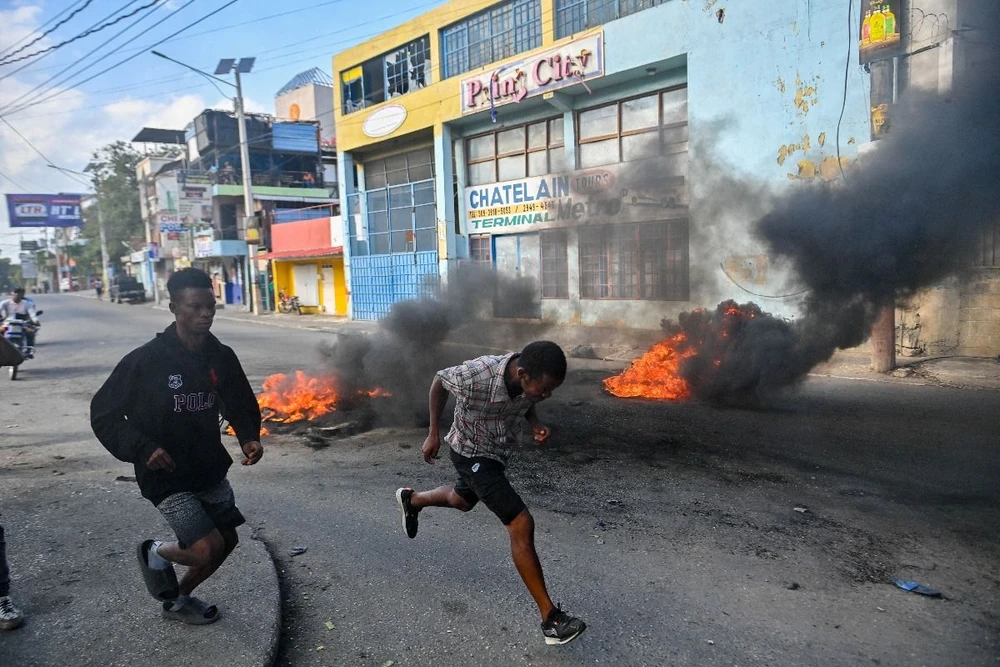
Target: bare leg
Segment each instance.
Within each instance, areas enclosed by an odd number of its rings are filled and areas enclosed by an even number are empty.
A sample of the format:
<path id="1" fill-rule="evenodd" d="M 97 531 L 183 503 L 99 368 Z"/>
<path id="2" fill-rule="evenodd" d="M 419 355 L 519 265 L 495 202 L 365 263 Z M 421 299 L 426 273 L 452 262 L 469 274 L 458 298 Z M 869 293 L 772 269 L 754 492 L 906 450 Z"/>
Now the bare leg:
<path id="1" fill-rule="evenodd" d="M 534 524 L 533 519 L 529 511 L 525 508 L 507 527 L 511 542 L 511 550 L 514 563 L 521 577 L 537 605 L 543 622 L 547 620 L 554 607 L 553 603 L 547 592 L 539 559 L 534 544 Z"/>
<path id="2" fill-rule="evenodd" d="M 445 507 L 457 509 L 461 511 L 466 512 L 472 509 L 472 505 L 456 492 L 453 486 L 442 486 L 432 490 L 423 492 L 414 492 L 410 498 L 410 504 L 417 512 L 425 507 Z"/>
<path id="3" fill-rule="evenodd" d="M 238 537 L 235 529 L 228 529 L 224 532 L 214 531 L 186 549 L 182 549 L 177 542 L 164 543 L 158 550 L 159 555 L 168 561 L 189 567 L 179 583 L 179 594 L 188 596 L 195 588 L 209 578 L 222 564 L 238 543 Z"/>

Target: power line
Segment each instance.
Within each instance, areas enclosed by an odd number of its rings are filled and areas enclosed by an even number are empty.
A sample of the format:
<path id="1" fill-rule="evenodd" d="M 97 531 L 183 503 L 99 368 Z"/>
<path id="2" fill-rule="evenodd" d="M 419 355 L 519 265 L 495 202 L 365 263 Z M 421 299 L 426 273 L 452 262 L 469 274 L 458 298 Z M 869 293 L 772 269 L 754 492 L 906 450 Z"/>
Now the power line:
<path id="1" fill-rule="evenodd" d="M 153 26 L 144 30 L 84 67 L 64 78 L 56 82 L 28 101 L 18 105 L 19 102 L 40 89 L 44 87 L 67 71 L 84 62 L 88 57 L 111 43 L 115 39 L 146 19 L 152 16 L 155 10 L 137 19 L 117 33 L 106 42 L 94 48 L 79 60 L 71 64 L 31 90 L 0 109 L 0 113 L 18 111 L 39 103 L 39 99 L 57 87 L 94 66 L 153 29 L 158 26 Z M 195 1 L 190 0 L 180 7 L 174 14 L 183 10 Z M 68 86 L 62 92 L 69 90 L 73 86 Z"/>
<path id="2" fill-rule="evenodd" d="M 12 177 L 5 173 L 0 170 L 0 176 L 6 179 L 25 192 L 28 192 L 27 188 L 20 183 Z"/>
<path id="3" fill-rule="evenodd" d="M 158 46 L 169 39 L 204 21 L 239 1 L 240 0 L 230 0 L 218 8 L 178 30 L 167 37 L 148 46 L 143 50 L 147 50 Z M 136 58 L 140 53 L 128 57 L 74 85 L 78 86 L 88 82 Z M 67 92 L 67 88 L 53 94 L 37 103 L 39 104 L 46 102 Z M 189 5 L 194 0 L 189 0 L 181 9 Z"/>
<path id="4" fill-rule="evenodd" d="M 60 43 L 39 51 L 14 59 L 4 59 L 0 62 L 0 66 L 9 65 L 21 61 L 32 58 L 39 55 L 54 51 L 73 42 L 99 32 L 139 13 L 160 4 L 161 0 L 153 0 L 153 1 L 139 7 L 127 14 L 124 14 L 108 22 L 103 23 L 95 28 L 89 29 L 71 38 Z"/>
<path id="5" fill-rule="evenodd" d="M 50 24 L 58 19 L 64 14 L 72 9 L 74 5 L 78 4 L 85 0 L 77 0 L 77 2 L 72 3 L 38 27 L 39 30 L 44 29 Z M 30 31 L 19 39 L 0 51 L 0 55 L 8 54 L 11 50 L 29 38 L 34 32 Z"/>
<path id="6" fill-rule="evenodd" d="M 67 70 L 78 64 L 95 52 L 112 41 L 126 30 L 122 30 L 113 37 L 89 52 L 81 58 L 76 59 L 74 63 L 64 68 L 58 73 L 19 98 L 18 100 L 22 99 L 39 88 L 43 86 Z M 25 64 L 1 77 L 0 81 L 7 79 L 32 66 L 49 56 L 52 52 L 41 55 L 34 61 Z M 130 5 L 134 4 L 137 0 L 130 0 L 126 4 L 120 7 L 91 25 L 90 28 L 94 27 L 104 21 L 109 19 L 119 12 L 124 10 Z"/>
<path id="7" fill-rule="evenodd" d="M 7 60 L 12 56 L 23 51 L 44 38 L 66 23 L 79 13 L 88 7 L 93 0 L 85 0 L 83 5 L 74 10 L 69 16 L 59 22 L 51 28 L 42 33 L 30 42 L 22 46 L 10 53 L 3 56 L 2 60 Z M 9 63 L 0 61 L 0 65 Z"/>
<path id="8" fill-rule="evenodd" d="M 7 126 L 42 158 L 48 165 L 52 165 L 53 163 L 47 156 L 24 135 L 4 117 L 0 115 L 0 121 L 3 121 Z M 72 179 L 89 186 L 90 184 L 85 182 L 71 174 L 66 174 Z"/>

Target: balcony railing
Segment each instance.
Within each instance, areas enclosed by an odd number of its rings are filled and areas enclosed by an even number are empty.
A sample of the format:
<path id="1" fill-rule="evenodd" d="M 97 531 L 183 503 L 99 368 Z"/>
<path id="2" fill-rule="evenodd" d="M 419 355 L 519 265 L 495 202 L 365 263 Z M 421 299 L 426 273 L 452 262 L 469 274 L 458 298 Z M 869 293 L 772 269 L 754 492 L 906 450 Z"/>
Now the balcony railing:
<path id="1" fill-rule="evenodd" d="M 251 173 L 251 184 L 258 186 L 304 188 L 324 188 L 335 184 L 325 184 L 322 177 L 310 172 L 283 171 L 276 173 L 269 173 L 265 172 Z M 230 169 L 223 168 L 215 170 L 185 170 L 182 178 L 191 183 L 206 183 L 216 185 L 242 185 L 242 171 L 238 169 Z"/>

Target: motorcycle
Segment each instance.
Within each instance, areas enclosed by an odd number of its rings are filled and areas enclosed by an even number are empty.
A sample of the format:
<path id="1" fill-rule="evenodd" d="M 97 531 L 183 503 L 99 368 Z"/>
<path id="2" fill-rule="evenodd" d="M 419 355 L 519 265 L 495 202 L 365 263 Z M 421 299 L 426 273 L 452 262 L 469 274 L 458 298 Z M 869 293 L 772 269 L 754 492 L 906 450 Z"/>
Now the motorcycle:
<path id="1" fill-rule="evenodd" d="M 18 317 L 11 317 L 0 324 L 0 331 L 3 337 L 17 352 L 22 357 L 20 361 L 9 366 L 9 380 L 17 380 L 21 363 L 25 360 L 34 358 L 34 347 L 27 344 L 28 333 L 37 333 L 40 323 Z M 36 316 L 43 315 L 42 310 L 36 312 Z"/>
<path id="2" fill-rule="evenodd" d="M 280 313 L 289 313 L 294 312 L 299 315 L 301 315 L 301 308 L 298 296 L 292 296 L 286 295 L 283 291 L 279 291 L 279 299 L 278 308 Z"/>

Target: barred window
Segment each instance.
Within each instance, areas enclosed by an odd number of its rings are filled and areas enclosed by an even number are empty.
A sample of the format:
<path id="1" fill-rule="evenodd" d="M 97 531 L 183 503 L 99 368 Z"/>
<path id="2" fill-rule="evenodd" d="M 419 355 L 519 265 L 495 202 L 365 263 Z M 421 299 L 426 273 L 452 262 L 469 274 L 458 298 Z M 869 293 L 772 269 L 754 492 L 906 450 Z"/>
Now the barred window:
<path id="1" fill-rule="evenodd" d="M 424 36 L 386 54 L 368 60 L 361 64 L 341 72 L 342 102 L 344 114 L 349 114 L 398 96 L 424 87 L 431 82 L 431 63 L 429 35 Z"/>
<path id="2" fill-rule="evenodd" d="M 583 299 L 689 300 L 689 273 L 688 224 L 686 220 L 675 221 L 608 225 L 581 229 L 579 242 L 580 264 L 580 294 Z"/>
<path id="3" fill-rule="evenodd" d="M 429 37 L 426 35 L 387 55 L 383 58 L 385 70 L 387 98 L 393 98 L 411 91 L 423 88 L 430 83 L 431 63 Z"/>
<path id="4" fill-rule="evenodd" d="M 556 39 L 562 38 L 603 24 L 628 15 L 663 4 L 668 0 L 556 0 L 555 4 L 556 24 Z"/>
<path id="5" fill-rule="evenodd" d="M 972 260 L 972 266 L 980 268 L 1000 268 L 1000 222 L 992 222 L 994 223 L 984 225 L 979 235 L 974 251 Z"/>
<path id="6" fill-rule="evenodd" d="M 448 78 L 488 64 L 541 46 L 541 0 L 510 0 L 443 29 L 441 35 L 444 68 L 442 78 Z"/>
<path id="7" fill-rule="evenodd" d="M 468 185 L 472 186 L 566 171 L 562 116 L 553 119 L 507 129 L 468 139 L 466 153 Z"/>
<path id="8" fill-rule="evenodd" d="M 668 175 L 684 175 L 688 146 L 687 87 L 674 89 L 630 99 L 578 112 L 577 118 L 580 169 L 667 155 L 678 155 L 678 173 Z"/>
<path id="9" fill-rule="evenodd" d="M 568 277 L 567 234 L 565 229 L 550 231 L 545 231 L 540 233 L 541 275 L 541 298 L 569 298 Z"/>
<path id="10" fill-rule="evenodd" d="M 473 262 L 487 264 L 492 264 L 491 239 L 491 235 L 475 235 L 469 237 L 470 251 L 470 258 Z"/>

